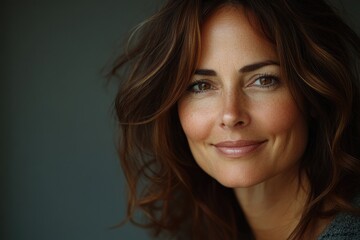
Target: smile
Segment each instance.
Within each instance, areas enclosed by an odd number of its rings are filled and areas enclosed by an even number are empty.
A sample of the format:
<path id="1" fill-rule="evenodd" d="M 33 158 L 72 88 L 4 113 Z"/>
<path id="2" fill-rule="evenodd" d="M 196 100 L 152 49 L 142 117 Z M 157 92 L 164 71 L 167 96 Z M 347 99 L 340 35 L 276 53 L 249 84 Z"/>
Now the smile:
<path id="1" fill-rule="evenodd" d="M 227 141 L 218 143 L 213 145 L 216 149 L 219 154 L 224 155 L 227 157 L 232 158 L 238 158 L 243 157 L 253 152 L 266 142 L 266 140 L 264 141 L 253 141 L 242 140 L 238 141 Z"/>

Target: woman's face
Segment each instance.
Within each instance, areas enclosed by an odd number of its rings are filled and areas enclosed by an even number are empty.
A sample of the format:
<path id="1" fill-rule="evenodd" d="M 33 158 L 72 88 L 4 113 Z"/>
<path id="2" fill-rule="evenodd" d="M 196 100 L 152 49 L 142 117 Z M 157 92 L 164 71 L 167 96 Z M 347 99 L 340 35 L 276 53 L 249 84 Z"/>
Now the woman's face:
<path id="1" fill-rule="evenodd" d="M 280 68 L 277 55 L 273 45 L 252 28 L 241 7 L 226 6 L 218 10 L 206 20 L 202 28 L 202 45 L 200 62 L 185 94 L 178 102 L 178 112 L 181 124 L 187 138 L 192 153 L 197 163 L 205 172 L 225 186 L 230 187 L 249 187 L 286 173 L 295 168 L 306 147 L 307 141 L 307 124 L 288 88 L 286 79 L 280 79 Z"/>

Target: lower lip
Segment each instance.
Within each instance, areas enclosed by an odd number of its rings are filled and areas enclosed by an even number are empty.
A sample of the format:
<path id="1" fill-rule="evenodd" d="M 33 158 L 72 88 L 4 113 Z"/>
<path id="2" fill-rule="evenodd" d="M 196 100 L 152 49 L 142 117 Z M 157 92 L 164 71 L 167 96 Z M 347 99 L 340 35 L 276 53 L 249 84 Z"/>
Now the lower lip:
<path id="1" fill-rule="evenodd" d="M 230 158 L 238 158 L 243 157 L 255 151 L 261 146 L 262 146 L 264 142 L 260 142 L 260 143 L 246 146 L 238 147 L 219 147 L 215 146 L 216 149 L 220 154 Z"/>

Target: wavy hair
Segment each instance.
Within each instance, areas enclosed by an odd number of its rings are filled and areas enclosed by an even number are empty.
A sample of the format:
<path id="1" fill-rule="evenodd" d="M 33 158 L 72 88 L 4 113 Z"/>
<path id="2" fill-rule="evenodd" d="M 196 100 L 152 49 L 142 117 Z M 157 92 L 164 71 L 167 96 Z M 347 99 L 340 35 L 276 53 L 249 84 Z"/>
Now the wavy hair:
<path id="1" fill-rule="evenodd" d="M 360 184 L 360 109 L 359 70 L 360 40 L 357 34 L 322 0 L 183 0 L 169 0 L 158 12 L 137 27 L 130 37 L 124 53 L 117 58 L 109 75 L 120 77 L 120 86 L 115 101 L 119 127 L 119 158 L 128 184 L 128 198 L 127 219 L 141 226 L 150 228 L 154 236 L 169 236 L 179 239 L 225 239 L 252 238 L 251 231 L 231 189 L 223 187 L 198 167 L 192 156 L 177 114 L 177 102 L 184 92 L 198 62 L 201 49 L 200 38 L 201 25 L 205 18 L 224 4 L 239 4 L 245 7 L 254 25 L 275 47 L 279 58 L 282 77 L 288 81 L 290 90 L 309 121 L 309 136 L 308 145 L 300 164 L 300 171 L 309 178 L 310 190 L 302 218 L 289 239 L 300 239 L 318 218 L 332 216 L 341 211 L 359 212 L 350 203 Z M 146 220 L 136 219 L 136 210 L 141 210 Z M 325 211 L 324 203 L 331 200 L 334 207 Z"/>

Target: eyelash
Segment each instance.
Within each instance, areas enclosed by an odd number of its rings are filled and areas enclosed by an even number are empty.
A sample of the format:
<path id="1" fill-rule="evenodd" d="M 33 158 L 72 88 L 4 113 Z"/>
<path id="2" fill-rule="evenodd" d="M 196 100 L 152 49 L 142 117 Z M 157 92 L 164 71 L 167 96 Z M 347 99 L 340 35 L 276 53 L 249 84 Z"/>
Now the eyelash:
<path id="1" fill-rule="evenodd" d="M 261 76 L 256 77 L 256 79 L 249 85 L 252 86 L 253 86 L 255 82 L 259 81 L 263 79 L 269 80 L 269 79 L 273 81 L 273 83 L 265 85 L 255 85 L 256 87 L 265 88 L 269 88 L 277 86 L 279 83 L 279 77 L 275 75 L 270 74 L 266 74 L 267 73 L 263 74 L 259 75 Z"/>
<path id="2" fill-rule="evenodd" d="M 197 80 L 193 82 L 192 82 L 187 89 L 187 91 L 191 92 L 195 94 L 201 93 L 214 88 L 212 86 L 208 81 L 204 80 Z M 208 89 L 204 90 L 194 90 L 195 85 L 196 86 L 200 86 L 200 84 L 206 84 L 208 87 Z"/>
<path id="3" fill-rule="evenodd" d="M 258 76 L 256 78 L 249 86 L 253 86 L 261 88 L 269 88 L 276 87 L 279 83 L 279 77 L 275 75 L 266 73 Z M 213 89 L 213 87 L 211 83 L 210 83 L 206 80 L 197 80 L 193 82 L 188 86 L 187 91 L 197 94 L 205 92 L 209 90 Z M 274 81 L 270 84 L 264 85 L 255 85 L 254 83 L 263 79 L 270 80 Z M 206 84 L 208 88 L 204 90 L 194 90 L 195 85 L 196 86 L 200 86 L 200 84 Z"/>

